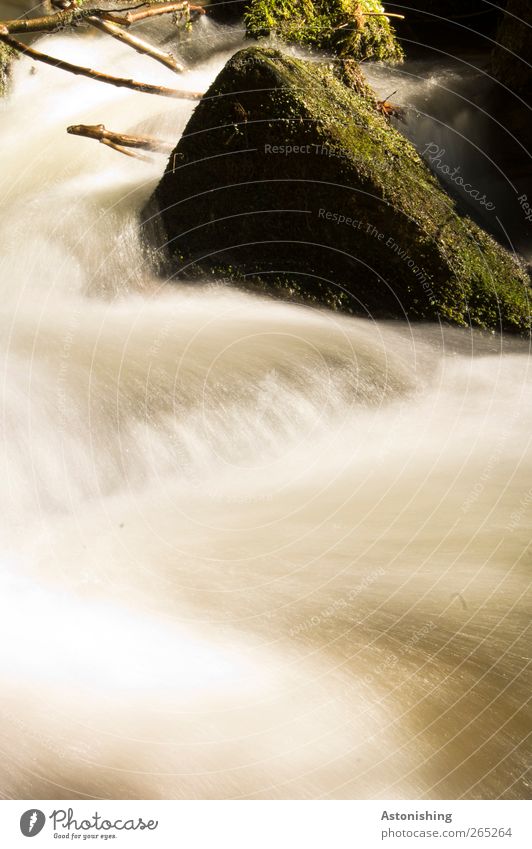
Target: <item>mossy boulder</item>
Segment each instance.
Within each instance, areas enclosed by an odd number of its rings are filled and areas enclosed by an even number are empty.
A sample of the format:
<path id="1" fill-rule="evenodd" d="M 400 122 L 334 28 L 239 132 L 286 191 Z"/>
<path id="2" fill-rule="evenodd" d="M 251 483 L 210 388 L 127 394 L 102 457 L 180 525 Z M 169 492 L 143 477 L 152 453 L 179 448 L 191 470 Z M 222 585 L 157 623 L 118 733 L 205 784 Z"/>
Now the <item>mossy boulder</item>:
<path id="1" fill-rule="evenodd" d="M 497 44 L 492 55 L 492 71 L 494 76 L 512 90 L 528 99 L 532 97 L 532 68 L 530 63 L 532 54 L 532 3 L 528 0 L 508 0 L 505 13 L 497 33 Z"/>
<path id="2" fill-rule="evenodd" d="M 388 19 L 385 15 L 382 3 L 377 0 L 250 0 L 244 15 L 247 35 L 254 38 L 273 35 L 285 42 L 332 51 L 338 55 L 355 58 L 397 62 L 403 60 L 403 53 Z"/>
<path id="3" fill-rule="evenodd" d="M 273 50 L 256 47 L 239 52 L 227 64 L 195 110 L 170 160 L 151 207 L 162 227 L 158 247 L 169 253 L 172 271 L 179 278 L 213 275 L 284 296 L 354 313 L 429 319 L 525 332 L 530 328 L 529 279 L 519 263 L 468 218 L 459 217 L 453 204 L 406 139 L 380 113 L 370 89 L 346 86 L 329 66 L 293 59 Z"/>

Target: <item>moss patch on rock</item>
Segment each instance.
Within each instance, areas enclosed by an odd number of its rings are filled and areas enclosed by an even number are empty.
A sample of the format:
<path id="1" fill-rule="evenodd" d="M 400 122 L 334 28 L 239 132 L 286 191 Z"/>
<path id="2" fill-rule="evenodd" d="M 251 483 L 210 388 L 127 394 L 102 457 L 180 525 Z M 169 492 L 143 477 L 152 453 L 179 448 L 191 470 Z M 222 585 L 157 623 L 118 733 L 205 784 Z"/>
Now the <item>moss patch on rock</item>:
<path id="1" fill-rule="evenodd" d="M 247 34 L 255 39 L 274 34 L 283 41 L 335 52 L 339 56 L 397 62 L 402 60 L 403 53 L 381 3 L 377 0 L 251 0 L 244 15 Z"/>
<path id="2" fill-rule="evenodd" d="M 173 272 L 180 278 L 210 275 L 222 276 L 287 297 L 360 314 L 430 319 L 527 333 L 530 329 L 529 280 L 522 265 L 470 220 L 461 217 L 411 145 L 377 110 L 371 90 L 348 88 L 328 66 L 297 60 L 272 50 L 255 47 L 239 52 L 229 61 L 194 112 L 170 160 L 155 195 L 163 234 L 158 247 L 170 252 Z"/>
<path id="3" fill-rule="evenodd" d="M 17 54 L 9 47 L 1 43 L 0 44 L 0 97 L 4 97 L 8 90 L 10 79 L 10 72 L 11 64 Z"/>

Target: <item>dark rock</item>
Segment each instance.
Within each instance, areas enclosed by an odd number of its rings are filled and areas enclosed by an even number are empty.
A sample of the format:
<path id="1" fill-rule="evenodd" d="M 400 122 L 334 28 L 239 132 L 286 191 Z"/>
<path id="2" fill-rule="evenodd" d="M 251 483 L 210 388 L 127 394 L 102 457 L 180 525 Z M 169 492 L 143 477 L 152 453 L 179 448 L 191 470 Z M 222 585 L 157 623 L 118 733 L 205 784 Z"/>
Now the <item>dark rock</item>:
<path id="1" fill-rule="evenodd" d="M 170 160 L 155 196 L 163 233 L 158 246 L 170 252 L 173 273 L 182 279 L 211 274 L 284 296 L 356 313 L 430 319 L 524 332 L 530 328 L 529 281 L 523 267 L 477 225 L 457 214 L 453 204 L 411 146 L 377 110 L 373 94 L 346 87 L 329 67 L 290 58 L 272 50 L 249 48 L 232 57 L 196 109 Z"/>

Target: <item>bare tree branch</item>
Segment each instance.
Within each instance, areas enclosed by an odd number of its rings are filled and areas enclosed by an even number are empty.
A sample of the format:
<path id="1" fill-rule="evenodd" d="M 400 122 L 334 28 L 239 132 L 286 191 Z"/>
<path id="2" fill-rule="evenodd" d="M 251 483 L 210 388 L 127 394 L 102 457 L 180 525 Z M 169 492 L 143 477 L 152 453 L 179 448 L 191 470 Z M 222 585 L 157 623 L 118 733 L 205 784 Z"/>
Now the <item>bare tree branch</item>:
<path id="1" fill-rule="evenodd" d="M 120 17 L 121 13 L 119 9 L 112 10 L 104 10 L 97 8 L 75 8 L 58 11 L 50 15 L 29 19 L 20 19 L 0 21 L 0 25 L 6 28 L 8 34 L 18 34 L 42 32 L 53 32 L 68 27 L 74 27 L 84 23 L 88 17 L 96 17 L 127 26 L 137 21 L 128 21 L 124 18 L 129 14 L 138 14 L 142 16 L 136 20 L 141 20 L 147 17 L 151 17 L 153 13 L 146 15 L 149 9 L 137 13 L 124 10 L 125 16 Z M 176 3 L 159 3 L 155 5 L 160 9 L 154 14 L 164 14 L 191 9 L 198 12 L 203 7 L 189 6 L 188 2 L 178 2 Z M 139 8 L 147 4 L 140 4 Z"/>
<path id="2" fill-rule="evenodd" d="M 86 125 L 85 124 L 68 126 L 67 133 L 96 140 L 102 143 L 109 141 L 122 147 L 129 147 L 163 153 L 170 153 L 176 145 L 172 143 L 164 141 L 152 136 L 134 136 L 107 130 L 103 124 L 95 125 Z"/>
<path id="3" fill-rule="evenodd" d="M 86 20 L 94 27 L 103 32 L 133 48 L 138 53 L 147 55 L 175 72 L 179 72 L 183 71 L 183 66 L 179 64 L 172 54 L 163 52 L 153 45 L 137 37 L 126 32 L 116 24 L 96 16 L 89 16 Z"/>
<path id="4" fill-rule="evenodd" d="M 179 99 L 198 100 L 202 97 L 202 93 L 184 91 L 156 85 L 144 83 L 129 79 L 111 76 L 86 67 L 76 65 L 40 52 L 10 37 L 7 33 L 7 29 L 0 24 L 0 41 L 35 60 L 59 69 L 90 78 L 97 81 L 149 94 Z"/>
<path id="5" fill-rule="evenodd" d="M 74 26 L 90 14 L 96 14 L 96 9 L 90 12 L 79 9 L 70 9 L 59 11 L 51 15 L 29 19 L 19 19 L 3 21 L 0 24 L 8 34 L 19 34 L 39 32 L 53 32 L 67 26 Z"/>

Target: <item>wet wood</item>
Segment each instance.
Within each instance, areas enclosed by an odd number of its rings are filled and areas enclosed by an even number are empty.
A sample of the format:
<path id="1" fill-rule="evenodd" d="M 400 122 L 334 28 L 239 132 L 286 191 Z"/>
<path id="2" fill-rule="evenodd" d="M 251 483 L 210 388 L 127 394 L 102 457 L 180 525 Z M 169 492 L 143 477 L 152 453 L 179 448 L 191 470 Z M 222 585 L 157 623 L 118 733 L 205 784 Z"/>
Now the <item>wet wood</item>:
<path id="1" fill-rule="evenodd" d="M 141 136 L 125 134 L 107 130 L 103 124 L 93 125 L 82 125 L 68 126 L 67 133 L 93 139 L 103 143 L 112 142 L 110 143 L 124 147 L 147 150 L 154 152 L 167 153 L 171 152 L 175 145 L 171 143 L 152 136 Z"/>
<path id="2" fill-rule="evenodd" d="M 148 56 L 176 73 L 183 72 L 183 67 L 171 53 L 165 53 L 154 45 L 127 32 L 121 27 L 118 24 L 96 16 L 88 16 L 86 19 L 92 26 L 100 31 L 129 46 L 138 53 Z"/>
<path id="3" fill-rule="evenodd" d="M 34 60 L 73 74 L 83 76 L 104 83 L 136 91 L 170 98 L 192 100 L 201 100 L 202 93 L 185 91 L 147 83 L 125 78 L 116 77 L 85 67 L 74 64 L 42 53 L 22 43 L 8 35 L 4 26 L 0 25 L 0 40 L 10 47 Z"/>

